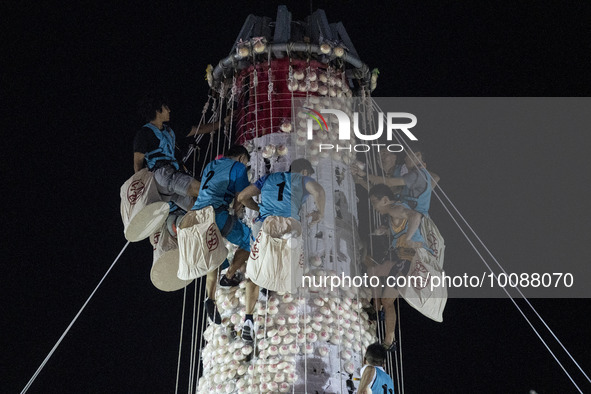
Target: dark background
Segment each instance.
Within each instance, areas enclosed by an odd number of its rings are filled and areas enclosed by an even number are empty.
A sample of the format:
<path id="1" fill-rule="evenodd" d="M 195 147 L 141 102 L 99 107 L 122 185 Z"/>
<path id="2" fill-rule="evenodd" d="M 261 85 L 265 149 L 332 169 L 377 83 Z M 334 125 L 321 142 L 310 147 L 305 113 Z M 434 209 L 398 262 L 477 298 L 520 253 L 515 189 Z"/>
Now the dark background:
<path id="1" fill-rule="evenodd" d="M 119 211 L 119 187 L 132 173 L 132 140 L 142 123 L 136 112 L 136 102 L 148 87 L 163 88 L 171 100 L 172 126 L 180 136 L 196 121 L 207 98 L 205 67 L 226 57 L 248 13 L 275 17 L 277 4 L 287 4 L 295 20 L 302 20 L 311 10 L 308 2 L 127 2 L 4 4 L 2 74 L 3 149 L 4 218 L 3 256 L 2 392 L 20 392 L 65 329 L 125 243 Z M 381 70 L 376 96 L 588 96 L 591 84 L 589 28 L 590 6 L 585 2 L 524 2 L 494 1 L 476 4 L 449 1 L 423 2 L 313 1 L 313 8 L 325 9 L 329 22 L 343 22 L 363 62 Z M 535 259 L 576 259 L 588 265 L 588 151 L 591 145 L 587 130 L 565 136 L 558 129 L 555 135 L 485 135 L 475 132 L 458 143 L 457 138 L 431 140 L 429 167 L 442 176 L 442 186 L 508 269 L 512 258 Z M 130 246 L 30 389 L 30 393 L 166 393 L 174 391 L 183 292 L 168 294 L 157 291 L 148 280 L 153 255 L 147 240 Z M 442 324 L 433 323 L 402 303 L 405 385 L 407 393 L 529 393 L 568 393 L 577 391 L 509 300 L 449 300 Z M 535 299 L 532 303 L 586 371 L 591 370 L 588 299 Z M 477 258 L 436 202 L 432 212 L 447 242 L 446 263 Z M 565 364 L 584 392 L 591 392 L 591 386 L 569 362 Z M 186 366 L 179 387 L 187 390 Z"/>

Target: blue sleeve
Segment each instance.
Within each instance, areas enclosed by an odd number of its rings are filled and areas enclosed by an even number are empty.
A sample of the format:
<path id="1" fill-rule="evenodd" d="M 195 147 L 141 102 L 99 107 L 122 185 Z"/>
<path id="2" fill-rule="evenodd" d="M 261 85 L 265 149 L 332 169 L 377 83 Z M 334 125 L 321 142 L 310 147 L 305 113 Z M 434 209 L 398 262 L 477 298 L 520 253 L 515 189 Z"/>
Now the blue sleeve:
<path id="1" fill-rule="evenodd" d="M 234 181 L 235 193 L 238 193 L 250 185 L 247 174 L 247 170 L 243 163 L 238 163 L 234 165 L 231 171 L 230 179 Z"/>
<path id="2" fill-rule="evenodd" d="M 264 176 L 257 180 L 254 184 L 259 190 L 262 190 L 262 188 L 267 179 L 269 175 L 264 175 Z"/>

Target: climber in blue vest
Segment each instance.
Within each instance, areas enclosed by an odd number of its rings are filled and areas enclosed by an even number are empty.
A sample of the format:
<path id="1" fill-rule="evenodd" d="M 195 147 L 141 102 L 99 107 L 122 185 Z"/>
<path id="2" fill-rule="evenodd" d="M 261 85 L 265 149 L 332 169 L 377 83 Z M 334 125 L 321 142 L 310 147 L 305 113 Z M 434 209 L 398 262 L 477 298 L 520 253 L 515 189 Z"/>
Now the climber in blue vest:
<path id="1" fill-rule="evenodd" d="M 166 196 L 179 207 L 186 211 L 190 209 L 198 193 L 200 185 L 198 181 L 191 176 L 183 172 L 180 165 L 175 156 L 175 132 L 166 124 L 170 119 L 170 110 L 166 98 L 158 94 L 150 93 L 143 97 L 140 103 L 139 113 L 147 122 L 137 133 L 134 140 L 134 171 L 137 172 L 146 167 L 153 172 L 158 191 L 161 195 Z M 217 130 L 219 126 L 215 122 L 198 127 L 193 126 L 187 137 L 197 134 L 211 133 Z"/>
<path id="2" fill-rule="evenodd" d="M 385 372 L 384 368 L 387 352 L 379 343 L 375 343 L 368 346 L 364 358 L 364 365 L 360 371 L 361 377 L 360 383 L 357 392 L 360 394 L 394 394 L 394 384 L 392 378 Z"/>
<path id="3" fill-rule="evenodd" d="M 235 272 L 246 263 L 250 252 L 250 243 L 251 233 L 250 228 L 239 219 L 236 215 L 244 206 L 237 201 L 236 195 L 250 185 L 247 174 L 247 166 L 250 159 L 249 153 L 243 146 L 235 145 L 228 149 L 224 157 L 211 161 L 204 169 L 198 197 L 192 209 L 197 210 L 212 206 L 215 212 L 215 222 L 223 237 L 228 241 L 238 246 L 233 259 L 226 272 L 219 281 L 220 285 L 225 287 L 238 286 L 241 278 Z M 219 314 L 214 314 L 215 306 L 215 291 L 217 280 L 217 269 L 207 274 L 206 283 L 206 289 L 208 296 L 206 303 L 206 309 L 210 318 L 218 325 L 220 321 Z M 254 202 L 243 204 L 252 209 L 258 208 Z M 230 214 L 229 209 L 234 199 L 233 209 L 235 214 Z"/>
<path id="4" fill-rule="evenodd" d="M 368 269 L 368 274 L 382 278 L 404 276 L 408 273 L 417 248 L 423 248 L 429 252 L 431 252 L 419 230 L 422 216 L 418 211 L 410 209 L 406 203 L 398 201 L 389 187 L 384 184 L 378 184 L 369 190 L 370 202 L 374 210 L 387 218 L 388 226 L 384 228 L 378 228 L 375 232 L 385 234 L 389 232 L 391 236 L 391 246 L 397 257 L 392 260 L 385 261 Z M 374 299 L 378 311 L 381 303 L 384 311 L 385 327 L 384 347 L 390 350 L 394 350 L 396 345 L 394 341 L 396 320 L 396 312 L 394 306 L 394 300 L 399 296 L 397 287 L 383 286 L 381 293 L 377 295 L 378 289 L 373 289 L 376 293 Z"/>
<path id="5" fill-rule="evenodd" d="M 261 202 L 257 207 L 260 216 L 257 221 L 262 222 L 269 216 L 291 217 L 300 221 L 299 211 L 307 196 L 312 194 L 319 210 L 311 213 L 312 224 L 319 222 L 324 215 L 324 189 L 310 177 L 315 171 L 309 161 L 305 159 L 297 159 L 292 162 L 289 172 L 278 172 L 269 174 L 262 177 L 239 194 L 238 201 L 246 205 L 254 203 L 253 197 L 261 194 Z"/>
<path id="6" fill-rule="evenodd" d="M 259 211 L 259 217 L 253 227 L 253 233 L 255 237 L 264 220 L 270 216 L 276 216 L 293 218 L 300 222 L 299 212 L 308 195 L 312 195 L 318 209 L 307 216 L 311 218 L 310 224 L 318 223 L 324 217 L 325 201 L 325 192 L 322 186 L 309 176 L 315 172 L 309 160 L 303 159 L 296 159 L 291 164 L 289 172 L 278 172 L 263 176 L 257 181 L 243 190 L 238 196 L 238 201 L 248 207 L 254 205 L 255 210 Z M 242 339 L 249 341 L 254 340 L 254 329 L 253 314 L 260 287 L 248 279 L 246 286 L 246 311 L 242 332 Z M 261 194 L 261 203 L 257 205 L 252 198 Z"/>
<path id="7" fill-rule="evenodd" d="M 436 185 L 440 178 L 437 174 L 427 171 L 424 156 L 424 152 L 420 151 L 411 152 L 406 154 L 404 160 L 404 165 L 397 163 L 398 154 L 386 151 L 381 151 L 379 155 L 382 174 L 378 175 L 369 174 L 366 181 L 365 178 L 366 174 L 357 167 L 352 165 L 352 171 L 355 178 L 355 182 L 363 186 L 367 184 L 367 180 L 372 185 L 385 184 L 391 188 L 396 198 L 406 203 L 411 208 L 421 213 L 423 216 L 428 217 L 432 189 Z"/>

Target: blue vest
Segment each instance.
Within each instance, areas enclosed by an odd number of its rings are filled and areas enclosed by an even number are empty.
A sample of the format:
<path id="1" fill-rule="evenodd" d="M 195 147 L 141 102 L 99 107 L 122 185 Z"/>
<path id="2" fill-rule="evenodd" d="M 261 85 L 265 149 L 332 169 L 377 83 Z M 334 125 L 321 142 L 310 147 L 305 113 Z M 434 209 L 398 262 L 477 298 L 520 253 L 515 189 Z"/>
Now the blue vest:
<path id="1" fill-rule="evenodd" d="M 278 172 L 268 175 L 262 187 L 261 192 L 260 216 L 263 220 L 268 216 L 272 216 L 291 217 L 300 221 L 299 211 L 303 203 L 304 196 L 303 177 L 300 173 Z"/>
<path id="2" fill-rule="evenodd" d="M 371 387 L 373 394 L 394 394 L 394 384 L 391 377 L 381 368 L 375 366 L 376 376 L 373 383 Z"/>
<path id="3" fill-rule="evenodd" d="M 234 185 L 235 179 L 232 179 L 231 173 L 234 165 L 239 165 L 243 166 L 243 164 L 228 158 L 222 158 L 211 162 L 205 167 L 197 200 L 192 209 L 196 210 L 211 206 L 218 212 L 222 210 L 227 210 L 236 193 Z"/>
<path id="4" fill-rule="evenodd" d="M 416 170 L 422 172 L 422 174 L 418 174 L 419 177 L 425 177 L 427 181 L 427 186 L 423 192 L 418 195 L 414 195 L 407 185 L 404 186 L 402 192 L 402 200 L 406 203 L 413 209 L 422 214 L 428 217 L 428 212 L 430 205 L 431 196 L 432 190 L 431 181 L 431 177 L 428 171 L 424 167 Z"/>
<path id="5" fill-rule="evenodd" d="M 179 165 L 174 155 L 175 143 L 175 134 L 168 126 L 164 126 L 164 130 L 159 130 L 157 127 L 150 123 L 148 123 L 143 126 L 151 129 L 159 140 L 159 148 L 145 154 L 145 159 L 147 163 L 148 169 L 152 169 L 158 160 L 164 160 L 171 161 L 171 164 L 179 171 Z"/>
<path id="6" fill-rule="evenodd" d="M 429 252 L 432 253 L 432 250 L 427 247 L 427 244 L 420 231 L 420 225 L 411 238 L 411 241 L 417 242 L 421 242 L 423 246 L 421 246 Z M 402 236 L 407 233 L 408 229 L 408 221 L 407 221 L 404 228 L 399 232 L 396 233 L 390 226 L 390 228 L 393 238 L 392 243 L 392 247 L 395 248 L 397 247 L 397 240 Z M 401 205 L 408 209 L 410 209 L 405 203 L 401 204 Z"/>

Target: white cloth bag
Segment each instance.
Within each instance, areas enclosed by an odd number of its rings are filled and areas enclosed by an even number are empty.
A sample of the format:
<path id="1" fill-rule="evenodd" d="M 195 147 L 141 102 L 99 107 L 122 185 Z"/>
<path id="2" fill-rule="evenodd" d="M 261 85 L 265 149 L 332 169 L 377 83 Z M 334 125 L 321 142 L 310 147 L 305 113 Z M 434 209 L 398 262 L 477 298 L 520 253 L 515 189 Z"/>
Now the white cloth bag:
<path id="1" fill-rule="evenodd" d="M 177 241 L 169 232 L 165 223 L 159 231 L 150 236 L 150 242 L 153 247 L 153 263 L 150 275 L 151 280 L 154 286 L 160 290 L 168 292 L 181 289 L 191 283 L 191 280 L 182 280 L 177 277 L 177 273 L 179 264 L 179 253 Z"/>
<path id="2" fill-rule="evenodd" d="M 443 272 L 438 267 L 438 261 L 436 257 L 423 248 L 417 248 L 408 273 L 406 276 L 406 286 L 399 286 L 400 295 L 413 307 L 427 317 L 435 321 L 440 322 L 444 321 L 442 316 L 447 300 L 447 289 L 443 280 L 435 281 L 438 286 L 432 286 L 432 277 L 437 276 L 442 279 Z"/>
<path id="3" fill-rule="evenodd" d="M 302 249 L 301 226 L 299 222 L 292 218 L 269 216 L 264 222 L 251 249 L 246 271 L 247 277 L 257 285 L 272 291 L 293 293 L 301 286 L 303 271 L 303 254 Z"/>
<path id="4" fill-rule="evenodd" d="M 428 246 L 433 252 L 436 259 L 437 269 L 442 270 L 443 269 L 445 245 L 444 240 L 436 225 L 430 217 L 424 217 L 421 222 L 420 231 Z"/>
<path id="5" fill-rule="evenodd" d="M 198 278 L 218 268 L 224 261 L 228 255 L 228 251 L 225 245 L 224 240 L 215 222 L 215 213 L 213 207 L 209 206 L 200 210 L 190 211 L 185 215 L 180 223 L 177 233 L 177 240 L 179 247 L 179 265 L 177 275 L 179 279 L 186 280 Z"/>
<path id="6" fill-rule="evenodd" d="M 125 182 L 120 189 L 121 205 L 120 210 L 122 219 L 124 226 L 124 234 L 126 239 L 131 242 L 135 242 L 143 240 L 158 231 L 165 221 L 168 215 L 169 209 L 168 203 L 162 201 L 157 189 L 153 173 L 144 168 L 136 173 Z"/>

